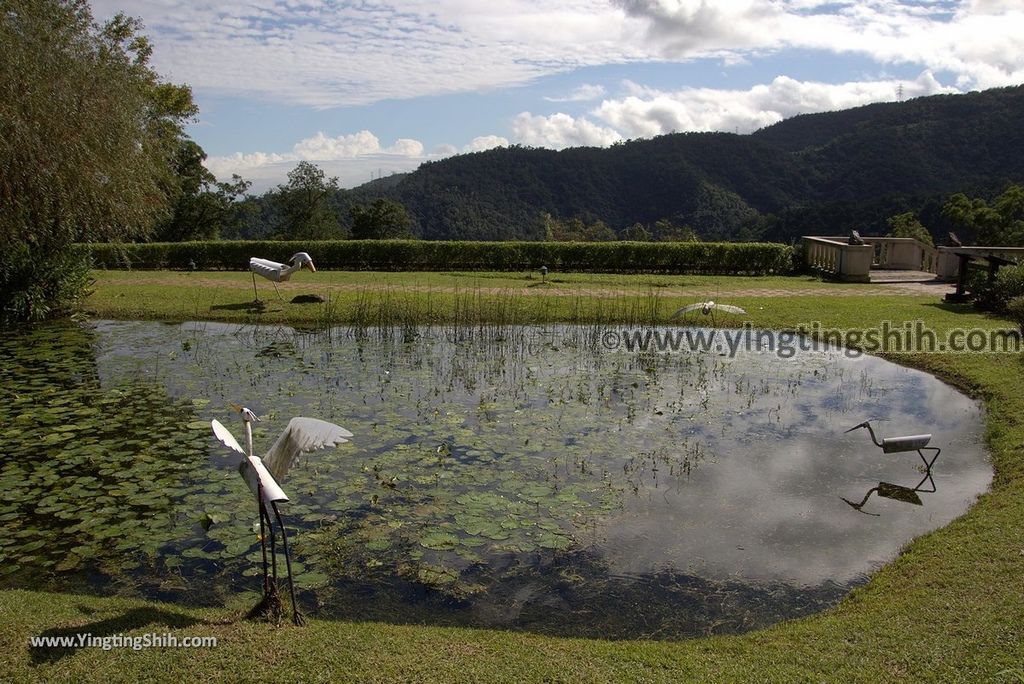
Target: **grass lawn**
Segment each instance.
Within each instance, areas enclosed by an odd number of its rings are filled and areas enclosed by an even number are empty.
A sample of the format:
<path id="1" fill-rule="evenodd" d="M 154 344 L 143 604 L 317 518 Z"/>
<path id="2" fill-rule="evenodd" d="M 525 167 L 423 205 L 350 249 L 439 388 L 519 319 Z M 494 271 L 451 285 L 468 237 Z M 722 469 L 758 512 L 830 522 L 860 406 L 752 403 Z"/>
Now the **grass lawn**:
<path id="1" fill-rule="evenodd" d="M 578 640 L 502 631 L 314 620 L 305 628 L 275 627 L 241 621 L 241 607 L 192 609 L 142 600 L 0 590 L 0 680 L 181 681 L 260 679 L 267 681 L 479 681 L 896 681 L 1024 681 L 1024 359 L 1021 355 L 955 355 L 919 354 L 895 359 L 935 373 L 982 401 L 987 409 L 987 440 L 996 474 L 991 491 L 960 519 L 909 544 L 900 556 L 832 610 L 744 635 L 669 642 Z M 936 297 L 887 294 L 873 286 L 828 285 L 800 278 L 721 278 L 558 275 L 561 282 L 532 287 L 538 280 L 501 274 L 303 274 L 283 292 L 330 294 L 324 305 L 283 305 L 265 282 L 260 286 L 268 307 L 259 314 L 250 309 L 251 281 L 246 273 L 103 273 L 85 307 L 97 317 L 285 321 L 297 323 L 471 320 L 514 322 L 541 320 L 629 322 L 665 321 L 675 307 L 709 296 L 744 306 L 757 327 L 794 328 L 814 322 L 846 329 L 922 320 L 939 332 L 955 328 L 1009 328 L 1009 323 L 957 306 L 943 306 Z M 27 639 L 39 635 L 170 632 L 177 636 L 217 636 L 217 649 L 102 650 L 98 649 L 32 650 Z"/>

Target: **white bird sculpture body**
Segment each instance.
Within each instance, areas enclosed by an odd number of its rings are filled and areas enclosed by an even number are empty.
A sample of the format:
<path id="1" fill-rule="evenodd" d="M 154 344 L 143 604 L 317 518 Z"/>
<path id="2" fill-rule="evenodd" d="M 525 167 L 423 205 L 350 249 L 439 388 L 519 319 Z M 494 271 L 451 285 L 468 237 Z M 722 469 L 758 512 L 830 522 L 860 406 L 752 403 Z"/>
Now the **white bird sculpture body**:
<path id="1" fill-rule="evenodd" d="M 932 466 L 941 452 L 940 448 L 927 446 L 932 438 L 930 433 L 897 437 L 883 438 L 880 442 L 876 436 L 869 421 L 865 421 L 845 431 L 850 432 L 857 429 L 866 428 L 869 432 L 873 443 L 882 449 L 884 454 L 914 451 L 917 452 L 926 466 L 926 470 L 930 472 Z M 922 451 L 924 449 L 936 452 L 931 461 L 927 460 Z"/>
<path id="2" fill-rule="evenodd" d="M 706 301 L 692 304 L 683 307 L 677 310 L 671 317 L 673 319 L 691 312 L 699 310 L 703 315 L 711 315 L 714 324 L 714 311 L 721 311 L 727 313 L 743 315 L 748 313 L 740 307 L 732 305 L 717 303 L 713 301 Z"/>
<path id="3" fill-rule="evenodd" d="M 312 259 L 307 252 L 298 252 L 289 259 L 290 264 L 284 264 L 256 257 L 250 258 L 249 268 L 252 273 L 255 297 L 259 301 L 256 286 L 255 276 L 258 275 L 272 282 L 280 299 L 280 294 L 277 290 L 276 283 L 288 281 L 292 274 L 306 267 L 313 272 L 317 272 Z"/>
<path id="4" fill-rule="evenodd" d="M 347 442 L 352 433 L 338 425 L 317 419 L 302 417 L 293 418 L 283 432 L 262 459 L 254 455 L 251 423 L 261 421 L 250 409 L 238 407 L 245 424 L 246 448 L 242 447 L 227 428 L 215 419 L 210 422 L 214 433 L 221 442 L 244 457 L 239 466 L 239 472 L 257 499 L 261 531 L 261 546 L 263 554 L 264 599 L 257 608 L 277 601 L 277 572 L 274 528 L 267 507 L 273 510 L 281 533 L 288 575 L 294 622 L 301 625 L 301 618 L 297 608 L 286 533 L 277 504 L 289 500 L 279 484 L 301 454 L 335 446 Z M 264 530 L 264 523 L 270 530 L 271 558 L 273 580 L 269 580 Z"/>

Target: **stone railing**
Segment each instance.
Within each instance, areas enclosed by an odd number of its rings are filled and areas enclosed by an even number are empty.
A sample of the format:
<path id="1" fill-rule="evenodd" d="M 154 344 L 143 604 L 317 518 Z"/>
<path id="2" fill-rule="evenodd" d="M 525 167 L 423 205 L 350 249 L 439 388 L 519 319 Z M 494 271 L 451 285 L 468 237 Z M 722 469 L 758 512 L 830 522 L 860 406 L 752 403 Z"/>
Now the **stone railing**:
<path id="1" fill-rule="evenodd" d="M 936 248 L 913 238 L 879 237 L 863 237 L 864 241 L 875 247 L 875 256 L 872 267 L 877 269 L 910 270 L 935 273 L 937 268 L 938 254 Z"/>
<path id="2" fill-rule="evenodd" d="M 803 241 L 807 264 L 812 270 L 823 273 L 847 282 L 869 282 L 874 250 L 873 245 L 850 245 L 846 237 L 828 237 L 804 236 Z"/>
<path id="3" fill-rule="evenodd" d="M 1020 263 L 1024 263 L 1024 247 L 980 247 L 976 246 L 966 247 L 943 246 L 937 248 L 937 264 L 936 271 L 937 277 L 943 280 L 958 280 L 961 259 L 956 254 L 965 254 L 975 257 L 997 256 Z"/>

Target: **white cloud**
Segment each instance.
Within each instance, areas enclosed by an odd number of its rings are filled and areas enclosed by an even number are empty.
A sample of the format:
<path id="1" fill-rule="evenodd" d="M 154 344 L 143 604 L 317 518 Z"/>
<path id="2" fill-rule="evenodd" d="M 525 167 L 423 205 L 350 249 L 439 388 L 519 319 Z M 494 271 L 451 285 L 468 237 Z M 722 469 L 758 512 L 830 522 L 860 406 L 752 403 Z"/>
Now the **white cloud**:
<path id="1" fill-rule="evenodd" d="M 423 144 L 414 139 L 400 138 L 391 146 L 383 148 L 378 138 L 369 131 L 364 130 L 351 134 L 329 137 L 320 132 L 295 144 L 290 153 L 240 153 L 224 156 L 210 156 L 205 163 L 206 167 L 219 178 L 227 178 L 236 173 L 254 182 L 254 192 L 262 191 L 282 181 L 288 172 L 300 161 L 314 162 L 330 175 L 337 175 L 342 186 L 356 185 L 367 181 L 371 173 L 411 171 L 426 159 Z"/>
<path id="2" fill-rule="evenodd" d="M 494 148 L 508 146 L 509 142 L 507 138 L 495 135 L 488 135 L 486 136 L 479 136 L 473 139 L 470 143 L 463 147 L 462 151 L 468 153 L 485 151 Z"/>
<path id="3" fill-rule="evenodd" d="M 597 99 L 605 95 L 606 91 L 604 86 L 599 85 L 583 84 L 575 89 L 567 95 L 562 97 L 545 97 L 544 99 L 551 102 L 572 102 L 587 101 Z"/>
<path id="4" fill-rule="evenodd" d="M 621 135 L 613 129 L 597 125 L 585 118 L 576 118 L 560 112 L 549 116 L 534 115 L 523 111 L 513 119 L 512 127 L 517 141 L 526 145 L 559 149 L 578 146 L 607 146 L 622 139 Z"/>
<path id="5" fill-rule="evenodd" d="M 382 151 L 388 154 L 410 157 L 422 157 L 424 150 L 423 144 L 416 140 L 405 138 L 399 138 L 395 144 Z"/>
<path id="6" fill-rule="evenodd" d="M 961 3 L 937 2 L 925 4 L 895 0 L 875 0 L 871 2 L 819 2 L 804 0 L 737 0 L 713 4 L 702 0 L 617 0 L 628 16 L 644 22 L 651 53 L 670 60 L 720 56 L 727 62 L 736 57 L 794 48 L 863 54 L 881 64 L 894 63 L 918 64 L 929 70 L 954 72 L 961 87 L 976 89 L 1018 84 L 1024 81 L 1024 42 L 1018 37 L 1024 33 L 1024 4 L 1016 0 L 970 0 Z"/>
<path id="7" fill-rule="evenodd" d="M 924 71 L 915 81 L 903 82 L 893 80 L 854 82 L 840 84 L 800 81 L 784 76 L 777 77 L 769 84 L 758 85 L 746 90 L 727 90 L 696 88 L 665 92 L 645 88 L 633 83 L 625 84 L 630 95 L 621 99 L 605 101 L 591 113 L 627 137 L 644 137 L 673 132 L 700 131 L 733 131 L 746 133 L 798 114 L 838 110 L 880 101 L 896 100 L 898 88 L 902 85 L 904 98 L 956 91 L 940 84 L 929 71 Z"/>
<path id="8" fill-rule="evenodd" d="M 961 3 L 888 0 L 821 2 L 814 0 L 566 0 L 555 4 L 541 0 L 498 0 L 484 4 L 473 0 L 382 0 L 358 3 L 293 3 L 282 0 L 248 0 L 244 3 L 173 0 L 136 0 L 129 11 L 142 17 L 154 40 L 156 67 L 171 78 L 222 94 L 266 97 L 278 102 L 324 107 L 366 104 L 386 99 L 474 91 L 525 83 L 538 77 L 586 66 L 672 59 L 716 58 L 731 65 L 767 52 L 793 48 L 864 54 L 880 64 L 911 63 L 929 70 L 954 72 L 962 87 L 978 88 L 1021 83 L 1024 74 L 1024 4 L 1017 0 L 966 0 Z M 93 0 L 97 16 L 109 16 L 123 7 L 123 0 Z M 594 93 L 583 90 L 565 98 L 574 100 Z"/>
<path id="9" fill-rule="evenodd" d="M 441 144 L 433 149 L 432 156 L 440 158 L 451 156 L 459 153 L 459 149 L 455 146 L 450 144 Z"/>
<path id="10" fill-rule="evenodd" d="M 293 147 L 294 158 L 308 160 L 328 160 L 349 158 L 367 154 L 382 152 L 378 138 L 367 130 L 363 130 L 353 134 L 339 136 L 331 138 L 320 132 L 309 138 L 302 140 Z"/>
<path id="11" fill-rule="evenodd" d="M 483 4 L 472 0 L 379 0 L 356 3 L 292 3 L 285 0 L 248 0 L 244 3 L 180 0 L 136 0 L 128 11 L 142 17 L 155 44 L 154 63 L 163 74 L 199 89 L 230 95 L 267 98 L 279 102 L 325 108 L 448 93 L 467 92 L 528 82 L 541 76 L 581 66 L 643 58 L 634 42 L 642 27 L 605 0 L 567 0 L 558 4 L 532 0 L 500 0 Z M 93 0 L 96 16 L 108 17 L 124 7 L 123 0 Z"/>

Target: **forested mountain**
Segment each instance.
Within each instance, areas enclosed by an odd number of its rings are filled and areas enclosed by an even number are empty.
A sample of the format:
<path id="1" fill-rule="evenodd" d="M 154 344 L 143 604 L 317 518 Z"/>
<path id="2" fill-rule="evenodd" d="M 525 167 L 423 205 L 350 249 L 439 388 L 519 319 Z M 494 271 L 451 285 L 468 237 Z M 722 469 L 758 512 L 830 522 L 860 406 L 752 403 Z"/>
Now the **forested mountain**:
<path id="1" fill-rule="evenodd" d="M 364 202 L 383 196 L 406 205 L 422 238 L 541 239 L 544 212 L 561 219 L 601 220 L 619 233 L 634 223 L 652 224 L 661 218 L 692 227 L 705 239 L 747 237 L 786 239 L 805 232 L 834 232 L 856 227 L 872 232 L 883 230 L 888 215 L 915 210 L 932 231 L 944 230 L 938 208 L 954 191 L 991 195 L 1024 177 L 1024 86 L 960 95 L 932 96 L 904 102 L 875 104 L 843 111 L 798 116 L 749 135 L 718 133 L 672 134 L 600 148 L 577 148 L 555 151 L 517 146 L 458 156 L 428 164 L 387 184 L 376 182 L 344 193 L 349 201 Z"/>

